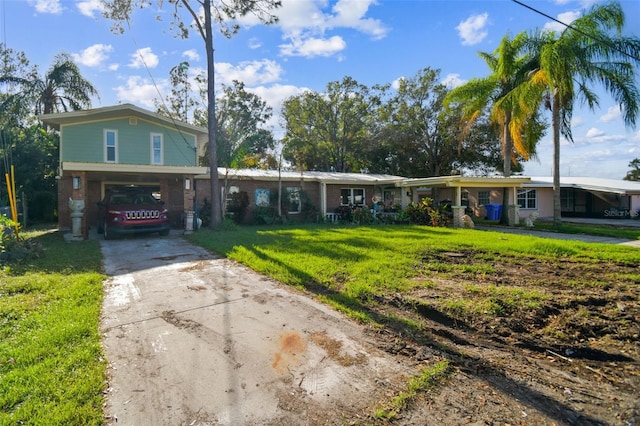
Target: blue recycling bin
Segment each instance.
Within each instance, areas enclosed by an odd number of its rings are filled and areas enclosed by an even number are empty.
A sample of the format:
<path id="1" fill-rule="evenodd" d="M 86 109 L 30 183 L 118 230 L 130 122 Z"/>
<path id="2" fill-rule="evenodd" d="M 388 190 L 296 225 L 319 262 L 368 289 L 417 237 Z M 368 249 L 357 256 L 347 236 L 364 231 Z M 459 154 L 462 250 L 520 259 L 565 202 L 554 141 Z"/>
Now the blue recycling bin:
<path id="1" fill-rule="evenodd" d="M 500 204 L 485 204 L 486 214 L 486 218 L 489 220 L 500 220 L 501 216 L 502 209 L 502 205 Z"/>

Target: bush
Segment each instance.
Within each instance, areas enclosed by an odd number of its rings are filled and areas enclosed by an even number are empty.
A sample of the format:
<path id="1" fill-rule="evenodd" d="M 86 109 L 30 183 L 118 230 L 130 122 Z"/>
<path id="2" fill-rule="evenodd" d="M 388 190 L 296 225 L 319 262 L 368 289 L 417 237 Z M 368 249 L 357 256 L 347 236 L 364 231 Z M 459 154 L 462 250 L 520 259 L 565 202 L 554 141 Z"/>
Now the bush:
<path id="1" fill-rule="evenodd" d="M 450 216 L 449 207 L 446 203 L 440 206 L 436 206 L 433 199 L 427 197 L 422 199 L 419 203 L 411 202 L 404 211 L 410 223 L 419 225 L 442 226 L 447 226 L 450 221 Z"/>
<path id="2" fill-rule="evenodd" d="M 0 263 L 19 262 L 32 258 L 41 256 L 42 248 L 40 244 L 28 240 L 20 239 L 15 230 L 16 223 L 4 216 L 0 214 Z"/>
<path id="3" fill-rule="evenodd" d="M 245 216 L 246 218 L 247 209 L 249 205 L 249 199 L 248 195 L 246 191 L 231 193 L 229 203 L 226 210 L 232 220 L 237 224 L 243 223 Z"/>

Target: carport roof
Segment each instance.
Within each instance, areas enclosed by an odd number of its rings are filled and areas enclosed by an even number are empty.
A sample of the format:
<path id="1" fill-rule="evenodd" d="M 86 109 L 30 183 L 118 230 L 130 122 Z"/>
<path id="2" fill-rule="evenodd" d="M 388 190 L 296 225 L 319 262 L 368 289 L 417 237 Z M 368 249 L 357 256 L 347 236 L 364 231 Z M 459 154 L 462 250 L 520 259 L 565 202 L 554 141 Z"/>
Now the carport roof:
<path id="1" fill-rule="evenodd" d="M 422 178 L 408 178 L 403 180 L 398 186 L 407 187 L 467 187 L 493 188 L 516 187 L 521 187 L 525 184 L 530 182 L 530 178 L 521 176 L 505 178 L 501 176 L 489 177 L 479 177 L 456 175 L 451 176 L 445 176 Z"/>
<path id="2" fill-rule="evenodd" d="M 599 192 L 613 193 L 621 195 L 640 195 L 640 182 L 600 178 L 582 177 L 560 177 L 560 184 L 561 188 L 571 188 Z M 531 177 L 531 182 L 525 185 L 527 187 L 536 188 L 553 187 L 553 177 Z"/>

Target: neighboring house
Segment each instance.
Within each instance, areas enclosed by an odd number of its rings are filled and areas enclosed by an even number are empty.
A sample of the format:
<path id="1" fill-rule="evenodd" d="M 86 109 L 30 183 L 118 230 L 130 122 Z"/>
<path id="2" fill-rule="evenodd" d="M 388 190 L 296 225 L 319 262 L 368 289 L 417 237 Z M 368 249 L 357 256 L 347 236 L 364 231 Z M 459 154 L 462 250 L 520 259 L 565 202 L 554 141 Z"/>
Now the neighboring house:
<path id="1" fill-rule="evenodd" d="M 640 212 L 640 182 L 599 178 L 579 177 L 560 177 L 561 195 L 561 216 L 566 217 L 573 217 L 619 219 L 639 218 Z M 553 179 L 549 177 L 531 177 L 531 182 L 524 185 L 518 200 L 521 210 L 521 216 L 526 217 L 530 212 L 537 211 L 540 217 L 553 217 Z"/>
<path id="2" fill-rule="evenodd" d="M 58 219 L 60 229 L 69 229 L 71 225 L 69 199 L 84 201 L 85 207 L 81 231 L 86 238 L 89 228 L 96 226 L 98 202 L 109 188 L 130 185 L 145 185 L 166 203 L 174 228 L 183 228 L 185 212 L 200 209 L 211 196 L 209 168 L 197 166 L 208 140 L 207 129 L 176 121 L 130 104 L 39 116 L 44 124 L 60 132 L 60 158 L 58 180 Z M 239 170 L 218 168 L 221 190 L 221 201 L 228 203 L 236 192 L 246 193 L 249 203 L 245 223 L 252 223 L 257 207 L 270 203 L 281 187 L 285 206 L 283 213 L 291 220 L 308 220 L 305 201 L 317 217 L 334 222 L 344 210 L 360 207 L 371 209 L 377 204 L 376 212 L 396 210 L 427 196 L 439 201 L 447 200 L 453 207 L 455 226 L 461 226 L 461 216 L 466 213 L 474 217 L 486 217 L 490 207 L 502 207 L 504 187 L 513 188 L 507 208 L 511 225 L 535 211 L 542 217 L 551 217 L 553 213 L 551 178 L 446 176 L 414 179 L 390 175 L 304 171 L 300 172 L 248 169 Z M 562 215 L 573 216 L 622 218 L 635 216 L 640 208 L 640 182 L 562 177 Z"/>
<path id="3" fill-rule="evenodd" d="M 402 192 L 399 185 L 406 179 L 398 176 L 370 174 L 304 171 L 300 172 L 256 169 L 244 169 L 240 170 L 219 168 L 219 174 L 222 196 L 228 203 L 232 194 L 238 192 L 245 192 L 249 200 L 249 213 L 244 222 L 253 223 L 252 213 L 256 207 L 266 206 L 276 198 L 280 187 L 285 198 L 283 204 L 287 207 L 282 213 L 292 220 L 306 220 L 304 208 L 305 199 L 313 206 L 317 216 L 332 221 L 338 220 L 337 210 L 366 207 L 372 210 L 374 201 L 385 203 L 379 208 L 390 210 L 403 204 Z M 198 203 L 210 198 L 209 175 L 196 176 Z"/>

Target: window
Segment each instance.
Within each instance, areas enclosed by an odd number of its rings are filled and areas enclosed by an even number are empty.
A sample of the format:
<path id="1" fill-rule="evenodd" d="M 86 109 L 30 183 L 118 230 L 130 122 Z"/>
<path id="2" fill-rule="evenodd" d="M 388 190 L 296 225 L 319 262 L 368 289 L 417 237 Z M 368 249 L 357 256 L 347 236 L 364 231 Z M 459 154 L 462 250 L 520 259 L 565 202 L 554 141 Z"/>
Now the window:
<path id="1" fill-rule="evenodd" d="M 353 206 L 363 206 L 365 203 L 365 193 L 364 189 L 358 188 L 342 188 L 341 191 L 341 205 L 346 206 L 350 205 Z"/>
<path id="2" fill-rule="evenodd" d="M 464 206 L 468 207 L 469 205 L 469 194 L 467 191 L 463 191 L 462 193 L 461 191 L 461 205 Z"/>
<path id="3" fill-rule="evenodd" d="M 561 189 L 561 210 L 564 211 L 574 211 L 574 196 L 573 192 L 571 192 L 565 189 Z"/>
<path id="4" fill-rule="evenodd" d="M 519 207 L 523 209 L 537 209 L 537 191 L 534 189 L 518 189 L 517 196 L 517 202 Z"/>
<path id="5" fill-rule="evenodd" d="M 226 198 L 226 208 L 228 209 L 232 203 L 233 201 L 233 194 L 239 193 L 239 187 L 237 186 L 229 186 L 227 194 L 225 198 Z M 224 187 L 223 189 L 223 193 L 224 191 Z"/>
<path id="6" fill-rule="evenodd" d="M 117 131 L 113 130 L 105 129 L 104 132 L 104 156 L 105 162 L 112 163 L 118 163 L 117 152 Z"/>
<path id="7" fill-rule="evenodd" d="M 163 134 L 153 133 L 151 135 L 151 164 L 159 165 L 163 164 Z"/>
<path id="8" fill-rule="evenodd" d="M 478 205 L 485 205 L 490 203 L 490 191 L 479 191 L 478 194 Z"/>
<path id="9" fill-rule="evenodd" d="M 301 204 L 300 187 L 286 187 L 286 191 L 288 198 L 288 214 L 296 214 L 301 212 Z"/>

